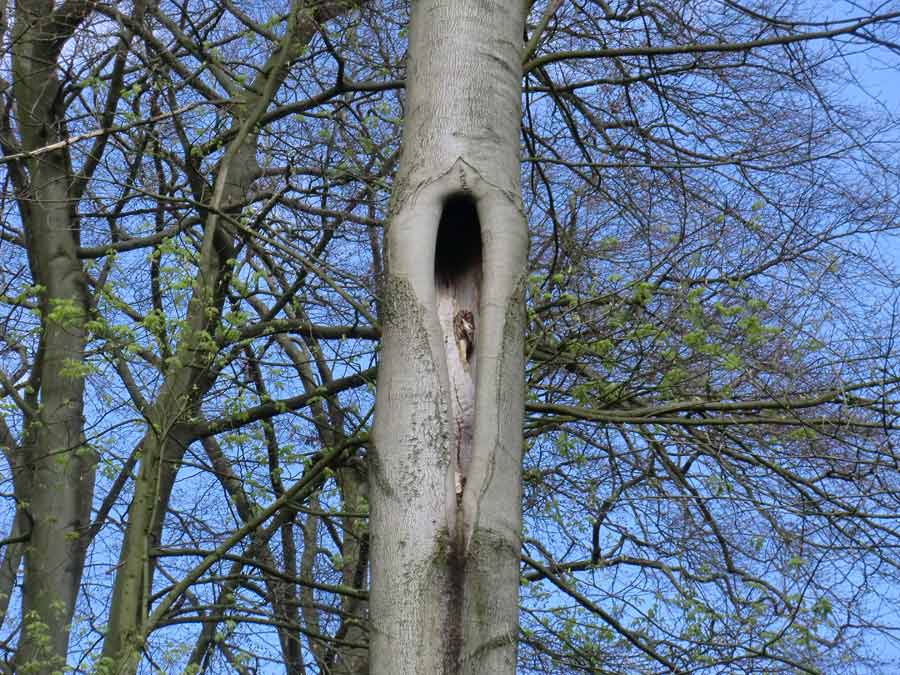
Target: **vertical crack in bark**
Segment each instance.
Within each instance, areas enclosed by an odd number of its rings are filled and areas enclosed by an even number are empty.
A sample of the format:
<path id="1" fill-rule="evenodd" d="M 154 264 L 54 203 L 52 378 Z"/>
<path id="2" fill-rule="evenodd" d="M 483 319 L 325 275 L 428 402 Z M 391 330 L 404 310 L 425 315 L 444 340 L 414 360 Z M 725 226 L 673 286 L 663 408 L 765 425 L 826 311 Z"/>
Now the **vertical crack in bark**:
<path id="1" fill-rule="evenodd" d="M 461 504 L 468 469 L 473 453 L 476 370 L 476 344 L 479 319 L 479 305 L 482 276 L 482 246 L 481 227 L 474 198 L 465 191 L 448 196 L 444 204 L 436 238 L 435 261 L 435 282 L 439 320 L 441 325 L 450 390 L 451 426 L 455 485 L 457 504 Z"/>
<path id="2" fill-rule="evenodd" d="M 447 609 L 448 617 L 446 651 L 444 657 L 444 673 L 449 674 L 462 672 L 464 629 L 463 624 L 464 620 L 466 561 L 466 555 L 463 543 L 464 528 L 461 517 L 457 522 L 456 531 L 452 536 L 449 547 L 447 563 L 448 567 L 448 587 Z"/>

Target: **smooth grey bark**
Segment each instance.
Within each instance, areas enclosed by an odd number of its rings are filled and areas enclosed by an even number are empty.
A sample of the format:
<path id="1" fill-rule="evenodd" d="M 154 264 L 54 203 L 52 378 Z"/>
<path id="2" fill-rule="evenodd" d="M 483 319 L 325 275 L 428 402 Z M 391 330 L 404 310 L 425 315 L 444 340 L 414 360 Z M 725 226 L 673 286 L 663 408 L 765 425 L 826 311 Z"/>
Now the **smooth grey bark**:
<path id="1" fill-rule="evenodd" d="M 382 356 L 379 368 L 370 492 L 372 567 L 370 654 L 372 674 L 467 673 L 514 674 L 517 636 L 521 505 L 521 457 L 524 377 L 524 315 L 523 292 L 527 235 L 519 188 L 520 165 L 519 146 L 522 36 L 526 6 L 518 0 L 499 2 L 417 0 L 413 2 L 407 70 L 407 112 L 400 169 L 394 187 L 391 218 L 386 234 Z"/>

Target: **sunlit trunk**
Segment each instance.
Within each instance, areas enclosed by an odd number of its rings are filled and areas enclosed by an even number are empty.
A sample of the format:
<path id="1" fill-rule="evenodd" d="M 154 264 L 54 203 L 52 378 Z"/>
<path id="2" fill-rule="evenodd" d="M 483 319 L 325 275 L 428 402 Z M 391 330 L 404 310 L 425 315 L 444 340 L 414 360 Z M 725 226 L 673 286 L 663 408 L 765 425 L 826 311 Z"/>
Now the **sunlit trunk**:
<path id="1" fill-rule="evenodd" d="M 527 237 L 519 190 L 520 62 L 525 6 L 517 2 L 476 3 L 470 0 L 443 4 L 429 0 L 412 3 L 404 146 L 385 243 L 386 273 L 382 319 L 384 332 L 377 393 L 374 458 L 371 475 L 372 586 L 370 643 L 372 673 L 515 673 L 518 606 L 523 388 L 523 286 Z"/>

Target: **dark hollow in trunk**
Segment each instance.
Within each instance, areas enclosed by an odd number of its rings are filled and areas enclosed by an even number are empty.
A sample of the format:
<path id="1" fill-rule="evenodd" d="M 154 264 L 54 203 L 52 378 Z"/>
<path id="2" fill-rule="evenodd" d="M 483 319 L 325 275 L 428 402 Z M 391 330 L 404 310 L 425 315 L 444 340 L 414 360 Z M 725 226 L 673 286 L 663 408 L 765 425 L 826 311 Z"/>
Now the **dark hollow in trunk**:
<path id="1" fill-rule="evenodd" d="M 439 287 L 456 285 L 466 277 L 479 275 L 482 259 L 482 248 L 481 227 L 475 201 L 469 193 L 456 193 L 449 196 L 444 204 L 436 238 L 435 259 L 435 277 Z"/>

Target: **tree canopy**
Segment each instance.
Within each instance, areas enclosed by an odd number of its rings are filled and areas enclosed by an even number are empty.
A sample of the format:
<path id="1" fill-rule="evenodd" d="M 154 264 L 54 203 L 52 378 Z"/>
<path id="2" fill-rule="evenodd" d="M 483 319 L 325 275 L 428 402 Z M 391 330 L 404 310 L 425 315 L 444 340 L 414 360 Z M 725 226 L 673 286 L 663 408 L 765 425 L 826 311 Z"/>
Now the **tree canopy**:
<path id="1" fill-rule="evenodd" d="M 7 672 L 109 672 L 126 645 L 139 649 L 138 672 L 359 673 L 366 662 L 369 455 L 382 311 L 382 237 L 404 129 L 408 3 L 197 0 L 20 0 L 2 5 L 0 108 L 0 657 Z M 522 42 L 521 184 L 529 228 L 519 671 L 530 673 L 863 673 L 898 658 L 900 338 L 899 3 L 849 2 L 542 0 L 532 5 Z"/>

